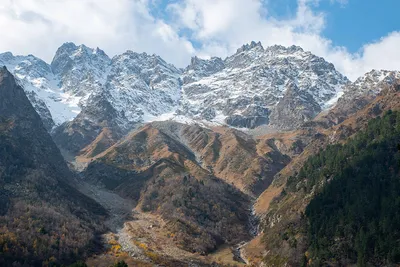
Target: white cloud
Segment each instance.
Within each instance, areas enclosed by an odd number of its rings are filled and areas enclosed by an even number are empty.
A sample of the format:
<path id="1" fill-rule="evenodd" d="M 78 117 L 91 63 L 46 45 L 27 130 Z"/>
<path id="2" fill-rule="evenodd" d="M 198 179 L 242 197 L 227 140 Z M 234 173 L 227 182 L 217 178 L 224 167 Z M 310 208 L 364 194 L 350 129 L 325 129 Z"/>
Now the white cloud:
<path id="1" fill-rule="evenodd" d="M 155 53 L 161 55 L 168 61 L 178 65 L 184 65 L 194 52 L 191 43 L 177 34 L 172 28 L 161 20 L 153 18 L 149 12 L 147 0 L 120 0 L 116 1 L 104 0 L 1 0 L 0 7 L 0 24 L 1 34 L 0 51 L 10 51 L 21 54 L 31 53 L 50 61 L 56 50 L 63 43 L 69 41 L 94 47 L 99 46 L 111 55 L 124 52 L 129 49 L 139 52 Z"/>
<path id="2" fill-rule="evenodd" d="M 363 71 L 367 71 L 373 68 L 378 69 L 389 69 L 387 70 L 395 69 L 400 70 L 400 55 L 399 51 L 400 47 L 400 32 L 393 32 L 375 42 L 365 45 L 362 50 L 363 52 L 362 56 L 359 59 L 359 64 Z"/>
<path id="3" fill-rule="evenodd" d="M 168 61 L 182 68 L 188 64 L 192 55 L 224 57 L 232 53 L 243 44 L 253 40 L 262 42 L 264 46 L 279 44 L 287 46 L 294 44 L 325 58 L 335 64 L 336 68 L 353 80 L 363 73 L 372 69 L 400 69 L 400 54 L 396 52 L 400 44 L 400 32 L 394 32 L 381 39 L 362 47 L 358 53 L 352 54 L 342 47 L 333 46 L 331 41 L 322 36 L 326 21 L 325 13 L 315 12 L 314 7 L 321 1 L 326 1 L 345 6 L 346 0 L 298 0 L 298 9 L 291 18 L 277 19 L 269 15 L 267 0 L 178 0 L 168 6 L 165 14 L 168 22 L 151 14 L 151 8 L 165 0 L 0 0 L 0 24 L 1 34 L 0 51 L 10 51 L 20 54 L 33 54 L 50 61 L 56 49 L 64 42 L 71 41 L 78 44 L 83 43 L 92 47 L 100 47 L 112 56 L 130 49 L 136 51 L 158 54 Z M 192 44 L 201 45 L 195 49 Z"/>

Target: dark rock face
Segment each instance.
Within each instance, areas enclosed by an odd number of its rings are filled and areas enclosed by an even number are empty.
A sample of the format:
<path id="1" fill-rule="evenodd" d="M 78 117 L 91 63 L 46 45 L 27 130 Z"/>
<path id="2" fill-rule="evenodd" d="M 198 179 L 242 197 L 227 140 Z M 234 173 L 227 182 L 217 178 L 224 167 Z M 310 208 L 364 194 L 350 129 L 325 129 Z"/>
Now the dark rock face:
<path id="1" fill-rule="evenodd" d="M 68 264 L 81 254 L 85 246 L 89 245 L 94 236 L 93 230 L 99 227 L 91 225 L 91 220 L 97 220 L 99 215 L 107 214 L 102 207 L 82 194 L 72 186 L 75 178 L 68 168 L 62 156 L 46 130 L 40 117 L 35 111 L 21 87 L 17 85 L 13 76 L 3 67 L 0 71 L 0 213 L 0 224 L 4 226 L 0 230 L 0 234 L 3 238 L 0 242 L 2 248 L 5 242 L 9 244 L 10 249 L 4 253 L 0 259 L 0 266 L 8 266 L 13 262 L 18 265 L 21 259 L 30 266 L 41 265 L 42 261 L 49 259 L 53 255 L 58 255 L 56 264 Z M 51 245 L 53 238 L 59 238 L 67 233 L 65 231 L 78 233 L 81 237 L 71 234 L 65 238 L 64 243 L 57 248 Z M 32 248 L 35 240 L 44 244 L 42 248 Z M 10 233 L 14 236 L 12 240 L 7 240 Z M 39 224 L 42 230 L 36 231 Z M 28 222 L 34 222 L 32 226 Z"/>
<path id="2" fill-rule="evenodd" d="M 267 117 L 255 116 L 251 117 L 247 117 L 239 115 L 234 115 L 227 117 L 225 121 L 228 125 L 239 128 L 246 128 L 253 129 L 259 126 L 264 125 L 269 123 L 269 118 Z"/>
<path id="3" fill-rule="evenodd" d="M 74 176 L 70 171 L 68 167 L 55 144 L 46 130 L 39 116 L 35 111 L 21 87 L 16 84 L 13 76 L 4 67 L 0 71 L 0 142 L 2 149 L 0 155 L 0 182 L 6 183 L 8 187 L 15 189 L 13 193 L 14 196 L 20 194 L 22 190 L 17 187 L 14 188 L 14 182 L 24 183 L 28 177 L 33 176 L 32 172 L 39 172 L 42 176 L 35 177 L 29 182 L 39 183 L 45 189 L 53 186 L 57 187 L 55 193 L 65 194 L 64 189 L 70 193 L 80 195 L 80 193 L 67 184 L 74 182 Z M 52 194 L 35 195 L 38 193 L 31 190 L 23 194 L 32 193 L 32 197 L 52 198 Z"/>
<path id="4" fill-rule="evenodd" d="M 225 123 L 230 126 L 241 128 L 253 129 L 259 126 L 269 124 L 269 117 L 271 112 L 268 108 L 263 108 L 259 103 L 263 102 L 261 98 L 256 97 L 247 101 L 244 99 L 235 104 L 231 103 L 232 105 L 226 108 L 226 112 L 229 114 L 233 112 L 237 109 L 243 110 L 242 114 L 234 114 L 229 116 L 225 119 Z"/>
<path id="5" fill-rule="evenodd" d="M 90 144 L 97 136 L 101 132 L 101 127 L 95 124 L 88 120 L 81 120 L 77 119 L 71 122 L 67 122 L 56 128 L 52 134 L 54 140 L 59 147 L 59 148 L 69 152 L 73 154 L 78 154 L 80 150 Z"/>
<path id="6" fill-rule="evenodd" d="M 51 68 L 54 74 L 61 74 L 65 72 L 70 69 L 73 65 L 73 61 L 70 57 L 70 54 L 77 48 L 75 44 L 71 43 L 65 43 L 57 50 L 55 55 L 51 63 Z"/>
<path id="7" fill-rule="evenodd" d="M 126 133 L 125 129 L 121 128 L 118 123 L 117 118 L 123 116 L 123 114 L 119 114 L 108 101 L 107 94 L 106 93 L 94 95 L 88 100 L 88 105 L 73 121 L 64 123 L 64 124 L 56 128 L 52 135 L 53 139 L 57 145 L 61 148 L 74 154 L 77 154 L 82 149 L 94 141 L 104 127 L 113 129 L 113 132 L 117 135 L 121 137 L 123 133 Z"/>
<path id="8" fill-rule="evenodd" d="M 48 132 L 52 132 L 51 131 L 55 125 L 50 112 L 43 100 L 40 99 L 35 92 L 31 91 L 32 92 L 27 92 L 26 94 L 28 98 L 38 114 L 39 114 L 45 127 Z"/>
<path id="9" fill-rule="evenodd" d="M 261 43 L 262 42 L 257 42 L 257 43 L 254 41 L 253 40 L 250 44 L 246 44 L 239 48 L 236 53 L 238 54 L 243 52 L 248 51 L 254 48 L 259 47 L 261 49 L 263 49 L 263 47 Z"/>
<path id="10" fill-rule="evenodd" d="M 304 122 L 310 121 L 321 111 L 321 107 L 316 102 L 311 95 L 306 92 L 300 90 L 294 83 L 289 85 L 286 92 L 284 96 L 279 102 L 271 114 L 270 119 L 271 124 L 280 128 L 287 129 L 293 129 L 300 126 Z"/>

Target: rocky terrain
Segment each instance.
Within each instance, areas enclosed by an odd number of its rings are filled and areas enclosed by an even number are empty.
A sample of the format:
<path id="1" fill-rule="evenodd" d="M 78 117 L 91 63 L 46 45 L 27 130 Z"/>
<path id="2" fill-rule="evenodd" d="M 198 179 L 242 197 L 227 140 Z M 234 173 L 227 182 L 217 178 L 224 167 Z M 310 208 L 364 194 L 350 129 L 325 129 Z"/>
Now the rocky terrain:
<path id="1" fill-rule="evenodd" d="M 196 118 L 240 128 L 254 128 L 261 125 L 268 124 L 274 125 L 284 129 L 292 129 L 315 116 L 322 110 L 330 106 L 341 91 L 342 86 L 350 81 L 336 70 L 333 65 L 299 47 L 293 46 L 289 47 L 273 46 L 265 48 L 259 43 L 252 42 L 239 48 L 235 54 L 223 60 L 215 58 L 208 61 L 194 59 L 183 75 L 183 91 L 182 106 L 179 111 L 183 114 Z M 294 109 L 282 110 L 288 102 L 295 104 L 302 100 L 303 106 L 296 111 L 302 113 L 294 115 Z M 296 95 L 287 92 L 294 84 L 297 88 Z"/>
<path id="2" fill-rule="evenodd" d="M 253 42 L 238 49 L 237 53 L 223 60 L 219 58 L 205 59 L 193 58 L 190 65 L 181 71 L 155 55 L 140 54 L 128 51 L 111 59 L 100 48 L 92 49 L 83 45 L 77 46 L 72 43 L 65 43 L 57 51 L 50 65 L 33 56 L 15 56 L 8 52 L 0 55 L 0 64 L 7 66 L 23 86 L 34 107 L 41 117 L 47 129 L 53 132 L 54 139 L 61 148 L 75 155 L 94 140 L 106 128 L 119 139 L 139 124 L 158 120 L 197 121 L 208 124 L 227 125 L 239 128 L 255 128 L 261 125 L 268 125 L 280 129 L 292 129 L 313 118 L 322 110 L 332 105 L 348 82 L 347 78 L 336 71 L 333 65 L 318 57 L 297 47 L 272 46 L 264 49 L 260 43 Z M 301 102 L 301 108 L 293 109 Z M 291 107 L 285 108 L 289 102 Z"/>
<path id="3" fill-rule="evenodd" d="M 66 43 L 58 49 L 50 65 L 33 56 L 15 56 L 8 52 L 0 55 L 0 64 L 11 70 L 1 69 L 0 86 L 0 163 L 0 218 L 5 226 L 0 229 L 0 253 L 13 244 L 18 248 L 6 254 L 7 264 L 21 256 L 33 263 L 39 262 L 69 264 L 75 259 L 85 258 L 91 266 L 108 266 L 119 258 L 134 266 L 240 266 L 245 265 L 294 266 L 303 261 L 307 244 L 304 211 L 314 196 L 314 192 L 304 194 L 288 188 L 287 182 L 296 177 L 309 158 L 331 144 L 344 143 L 368 125 L 368 120 L 382 115 L 386 111 L 399 109 L 398 82 L 400 71 L 373 70 L 353 82 L 338 72 L 332 64 L 298 47 L 273 46 L 264 48 L 260 43 L 253 42 L 240 47 L 236 53 L 224 59 L 219 58 L 201 59 L 195 56 L 185 69 L 178 69 L 157 56 L 129 51 L 110 59 L 101 49 Z M 33 239 L 26 239 L 14 229 L 21 228 L 27 229 Z M 72 235 L 66 222 L 79 229 Z M 74 255 L 69 260 L 66 255 L 73 250 Z M 57 218 L 53 225 L 49 221 L 51 217 Z M 47 252 L 45 246 L 53 246 Z M 25 224 L 33 221 L 28 228 Z"/>

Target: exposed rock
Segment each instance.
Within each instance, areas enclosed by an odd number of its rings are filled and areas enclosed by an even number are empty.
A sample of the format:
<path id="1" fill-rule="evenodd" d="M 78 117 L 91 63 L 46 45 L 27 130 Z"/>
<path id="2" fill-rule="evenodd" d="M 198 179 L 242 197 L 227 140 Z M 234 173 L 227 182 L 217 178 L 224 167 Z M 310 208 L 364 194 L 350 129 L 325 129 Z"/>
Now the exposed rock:
<path id="1" fill-rule="evenodd" d="M 280 109 L 279 104 L 284 96 L 288 94 L 286 90 L 286 84 L 296 83 L 298 89 L 295 94 L 304 99 L 302 115 L 292 114 L 285 114 L 292 120 L 287 122 L 281 121 L 278 125 L 284 128 L 293 127 L 313 118 L 320 111 L 328 107 L 330 102 L 337 98 L 342 86 L 349 82 L 346 77 L 337 72 L 332 64 L 298 47 L 271 46 L 264 49 L 260 43 L 253 42 L 242 47 L 233 55 L 227 58 L 220 64 L 221 68 L 212 68 L 212 72 L 206 71 L 202 68 L 185 70 L 184 76 L 188 73 L 193 77 L 203 77 L 183 84 L 183 93 L 182 104 L 179 109 L 179 113 L 196 119 L 231 125 L 237 127 L 246 127 L 253 128 L 263 124 L 273 123 L 267 116 L 276 109 Z M 202 65 L 215 65 L 215 58 L 207 63 L 202 60 Z M 305 100 L 311 100 L 311 105 L 305 105 Z"/>
<path id="2" fill-rule="evenodd" d="M 309 93 L 300 91 L 296 84 L 293 83 L 288 85 L 285 94 L 272 112 L 270 118 L 270 123 L 280 128 L 287 129 L 294 129 L 298 127 L 305 122 L 312 120 L 321 110 L 321 108 L 311 95 Z"/>

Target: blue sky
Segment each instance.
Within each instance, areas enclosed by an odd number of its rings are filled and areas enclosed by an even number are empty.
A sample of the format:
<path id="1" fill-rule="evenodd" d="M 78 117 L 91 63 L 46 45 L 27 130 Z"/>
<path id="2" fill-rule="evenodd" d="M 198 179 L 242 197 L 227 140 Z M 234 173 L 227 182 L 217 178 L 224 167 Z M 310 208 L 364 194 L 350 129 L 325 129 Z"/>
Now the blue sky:
<path id="1" fill-rule="evenodd" d="M 389 33 L 400 30 L 400 1 L 394 0 L 348 0 L 339 2 L 327 0 L 328 1 L 319 1 L 311 5 L 316 12 L 322 12 L 325 16 L 326 23 L 321 35 L 332 41 L 333 45 L 346 47 L 349 52 L 357 53 L 365 44 L 378 40 Z M 294 17 L 298 8 L 298 0 L 270 0 L 268 1 L 263 1 L 263 6 L 267 11 L 265 16 L 280 19 L 288 19 Z M 151 13 L 156 17 L 160 17 L 167 21 L 170 21 L 170 14 L 165 11 L 170 4 L 179 3 L 179 0 L 164 0 L 155 2 L 151 9 Z M 192 40 L 197 45 L 196 40 Z"/>
<path id="2" fill-rule="evenodd" d="M 253 40 L 262 42 L 264 46 L 278 44 L 287 46 L 296 44 L 333 63 L 337 69 L 353 80 L 372 69 L 388 69 L 400 70 L 400 21 L 398 13 L 400 9 L 400 0 L 160 0 L 60 0 L 54 1 L 32 0 L 0 0 L 0 27 L 2 31 L 2 40 L 0 44 L 0 52 L 10 51 L 16 54 L 33 54 L 50 62 L 57 48 L 64 42 L 73 42 L 91 47 L 99 47 L 111 56 L 130 50 L 157 54 L 178 67 L 184 67 L 189 63 L 192 56 L 208 57 L 213 56 L 225 57 L 235 52 L 238 47 Z"/>
<path id="3" fill-rule="evenodd" d="M 390 32 L 395 31 L 400 29 L 400 20 L 399 15 L 400 5 L 400 1 L 392 0 L 350 0 L 345 2 L 320 1 L 319 3 L 313 6 L 314 10 L 325 14 L 326 20 L 326 24 L 322 33 L 324 37 L 332 40 L 334 45 L 345 46 L 349 51 L 356 52 L 365 44 L 378 39 Z M 270 0 L 266 6 L 270 16 L 274 17 L 285 18 L 291 17 L 295 15 L 298 5 L 297 0 Z"/>
<path id="4" fill-rule="evenodd" d="M 400 29 L 400 1 L 396 0 L 349 0 L 346 5 L 332 4 L 328 1 L 322 2 L 317 9 L 326 13 L 326 17 L 327 23 L 323 35 L 333 41 L 334 45 L 345 46 L 349 51 L 354 52 L 358 51 L 363 45 L 379 39 L 389 33 Z"/>

